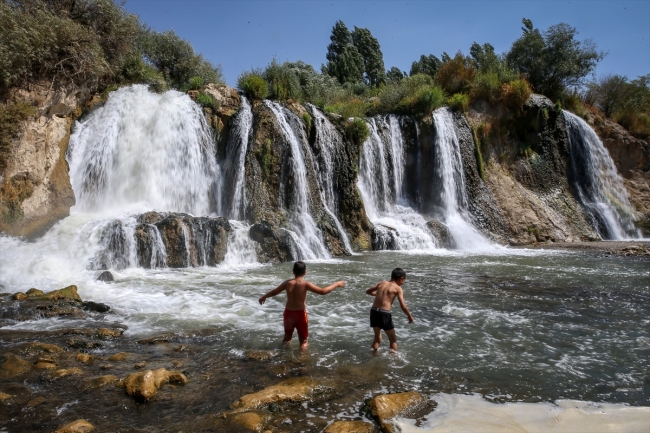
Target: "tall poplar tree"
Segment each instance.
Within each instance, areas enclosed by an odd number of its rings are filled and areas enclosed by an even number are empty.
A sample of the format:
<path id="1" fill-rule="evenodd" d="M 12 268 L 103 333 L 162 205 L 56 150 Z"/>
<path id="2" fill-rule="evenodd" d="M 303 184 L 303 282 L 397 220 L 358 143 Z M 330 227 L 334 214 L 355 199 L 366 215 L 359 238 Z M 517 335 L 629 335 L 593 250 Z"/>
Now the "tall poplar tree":
<path id="1" fill-rule="evenodd" d="M 359 28 L 355 26 L 352 36 L 353 43 L 363 58 L 364 64 L 365 79 L 367 84 L 372 87 L 376 87 L 385 82 L 386 78 L 383 56 L 378 40 L 372 36 L 371 32 L 365 28 Z"/>
<path id="2" fill-rule="evenodd" d="M 355 46 L 353 41 L 352 34 L 340 19 L 334 26 L 330 38 L 331 42 L 327 48 L 327 64 L 323 66 L 322 71 L 335 78 L 342 84 L 348 82 L 355 83 L 363 80 L 364 66 L 364 59 Z"/>

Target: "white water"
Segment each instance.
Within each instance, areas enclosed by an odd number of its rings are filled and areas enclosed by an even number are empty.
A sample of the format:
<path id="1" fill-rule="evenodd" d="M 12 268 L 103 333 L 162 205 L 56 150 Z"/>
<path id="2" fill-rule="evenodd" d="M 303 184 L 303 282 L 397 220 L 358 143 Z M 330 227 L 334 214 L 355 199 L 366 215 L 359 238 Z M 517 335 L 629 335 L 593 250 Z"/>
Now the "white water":
<path id="1" fill-rule="evenodd" d="M 427 420 L 417 427 L 414 420 L 399 418 L 394 422 L 403 433 L 463 433 L 467 432 L 496 433 L 558 433 L 579 432 L 602 433 L 636 433 L 647 432 L 650 427 L 650 407 L 631 407 L 623 404 L 597 403 L 572 400 L 559 400 L 554 403 L 513 403 L 497 404 L 486 401 L 480 395 L 442 394 L 431 396 L 438 404 L 434 411 L 427 416 Z"/>
<path id="2" fill-rule="evenodd" d="M 490 250 L 495 247 L 470 223 L 467 208 L 467 200 L 460 147 L 451 112 L 448 108 L 441 108 L 434 111 L 433 116 L 436 132 L 435 148 L 436 158 L 436 165 L 435 170 L 441 191 L 441 206 L 442 222 L 448 227 L 450 234 L 458 248 L 464 250 Z"/>
<path id="3" fill-rule="evenodd" d="M 237 220 L 244 220 L 244 208 L 246 199 L 245 182 L 245 160 L 253 122 L 253 116 L 250 104 L 244 96 L 241 96 L 241 107 L 236 116 L 231 129 L 226 151 L 226 161 L 224 171 L 224 186 L 226 189 L 225 198 L 229 197 L 229 201 L 227 205 L 222 206 L 229 218 Z"/>
<path id="4" fill-rule="evenodd" d="M 77 203 L 72 212 L 93 212 L 117 214 L 133 209 L 186 212 L 196 215 L 206 215 L 219 210 L 214 208 L 218 201 L 220 175 L 210 130 L 200 107 L 185 94 L 173 90 L 162 94 L 150 93 L 143 84 L 123 88 L 111 93 L 106 103 L 76 125 L 70 140 L 68 159 L 70 166 L 70 177 Z"/>
<path id="5" fill-rule="evenodd" d="M 334 149 L 338 147 L 342 149 L 343 143 L 340 134 L 327 118 L 315 106 L 308 104 L 313 120 L 316 132 L 316 145 L 320 152 L 320 158 L 312 158 L 315 162 L 320 183 L 322 199 L 327 212 L 331 215 L 336 225 L 338 231 L 347 253 L 352 253 L 352 247 L 350 243 L 349 238 L 338 217 L 338 203 L 335 193 L 335 173 L 334 168 L 335 164 Z"/>
<path id="6" fill-rule="evenodd" d="M 228 243 L 228 250 L 221 265 L 228 267 L 246 267 L 259 265 L 255 249 L 255 242 L 250 238 L 249 233 L 250 226 L 240 221 L 230 220 L 233 231 L 230 233 Z"/>
<path id="7" fill-rule="evenodd" d="M 403 140 L 397 116 L 392 115 L 387 117 L 376 117 L 369 120 L 368 125 L 370 132 L 369 138 L 365 141 L 361 152 L 359 176 L 357 184 L 369 219 L 381 234 L 384 248 L 392 244 L 398 250 L 412 250 L 431 251 L 436 249 L 436 243 L 427 226 L 425 218 L 405 202 L 402 192 L 402 183 L 404 176 L 404 151 Z"/>
<path id="8" fill-rule="evenodd" d="M 289 210 L 291 227 L 289 231 L 295 247 L 294 255 L 296 259 L 306 259 L 310 260 L 330 258 L 330 254 L 324 243 L 321 232 L 313 218 L 310 211 L 311 199 L 307 179 L 307 170 L 303 154 L 302 137 L 297 137 L 296 133 L 290 125 L 287 116 L 296 116 L 286 110 L 278 103 L 266 100 L 264 103 L 271 109 L 275 116 L 286 140 L 290 150 L 290 164 L 293 177 L 292 206 Z M 280 188 L 287 188 L 285 184 Z"/>
<path id="9" fill-rule="evenodd" d="M 567 111 L 563 111 L 567 125 L 570 144 L 569 150 L 572 168 L 575 177 L 574 184 L 578 194 L 580 202 L 585 206 L 592 219 L 592 224 L 604 239 L 620 240 L 641 237 L 634 225 L 634 212 L 629 200 L 629 196 L 615 165 L 607 150 L 593 129 L 581 118 Z"/>

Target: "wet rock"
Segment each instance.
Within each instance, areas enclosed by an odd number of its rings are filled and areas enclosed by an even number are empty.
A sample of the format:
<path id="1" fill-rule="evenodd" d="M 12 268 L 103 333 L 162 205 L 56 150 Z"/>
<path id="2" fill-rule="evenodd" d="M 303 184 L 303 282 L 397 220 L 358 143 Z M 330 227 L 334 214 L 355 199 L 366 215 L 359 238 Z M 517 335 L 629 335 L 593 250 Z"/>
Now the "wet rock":
<path id="1" fill-rule="evenodd" d="M 71 367 L 73 368 L 63 369 L 59 369 L 50 373 L 48 376 L 49 379 L 56 379 L 68 376 L 77 375 L 83 375 L 83 372 L 80 368 L 76 367 Z"/>
<path id="2" fill-rule="evenodd" d="M 102 303 L 98 303 L 91 301 L 87 301 L 82 303 L 82 308 L 85 310 L 92 311 L 100 313 L 105 313 L 110 311 L 110 307 L 107 305 Z"/>
<path id="3" fill-rule="evenodd" d="M 4 401 L 12 399 L 14 397 L 11 395 L 6 393 L 0 392 L 0 402 L 4 402 Z"/>
<path id="4" fill-rule="evenodd" d="M 105 375 L 96 377 L 86 379 L 82 381 L 81 389 L 84 391 L 100 388 L 104 386 L 113 384 L 117 384 L 119 380 L 117 376 L 111 375 Z"/>
<path id="5" fill-rule="evenodd" d="M 34 368 L 39 369 L 56 369 L 57 366 L 54 358 L 45 356 L 41 357 L 39 357 L 34 364 Z"/>
<path id="6" fill-rule="evenodd" d="M 94 360 L 95 359 L 92 355 L 84 353 L 80 353 L 75 356 L 76 360 L 81 363 L 86 365 L 91 364 Z"/>
<path id="7" fill-rule="evenodd" d="M 362 421 L 338 421 L 329 425 L 322 433 L 373 433 L 375 429 L 373 425 L 369 423 Z"/>
<path id="8" fill-rule="evenodd" d="M 274 263 L 291 261 L 293 258 L 291 252 L 291 242 L 288 233 L 278 229 L 266 221 L 252 225 L 249 231 L 249 237 L 256 242 L 256 251 L 258 260 L 263 263 Z"/>
<path id="9" fill-rule="evenodd" d="M 120 362 L 126 360 L 132 354 L 124 352 L 119 352 L 109 357 L 108 360 L 112 362 Z"/>
<path id="10" fill-rule="evenodd" d="M 245 357 L 250 360 L 261 361 L 266 361 L 275 357 L 279 355 L 277 351 L 254 350 L 249 350 L 244 353 Z"/>
<path id="11" fill-rule="evenodd" d="M 85 349 L 87 350 L 102 347 L 102 343 L 96 341 L 92 341 L 79 338 L 71 338 L 66 342 L 69 347 L 77 349 Z"/>
<path id="12" fill-rule="evenodd" d="M 270 414 L 258 411 L 249 411 L 247 412 L 242 412 L 230 414 L 226 417 L 225 424 L 229 429 L 233 429 L 236 431 L 242 428 L 249 431 L 260 432 L 265 425 L 271 418 Z"/>
<path id="13" fill-rule="evenodd" d="M 172 364 L 174 367 L 175 368 L 180 368 L 184 366 L 184 362 L 180 361 L 173 361 Z"/>
<path id="14" fill-rule="evenodd" d="M 44 397 L 40 396 L 37 397 L 30 400 L 25 404 L 26 408 L 31 408 L 36 407 L 42 404 L 47 402 L 47 401 Z"/>
<path id="15" fill-rule="evenodd" d="M 33 342 L 20 345 L 18 349 L 18 353 L 25 356 L 35 356 L 41 354 L 58 354 L 64 352 L 63 348 L 57 345 L 53 344 L 38 342 Z"/>
<path id="16" fill-rule="evenodd" d="M 50 301 L 67 300 L 71 300 L 80 302 L 82 301 L 79 295 L 78 296 L 77 286 L 71 285 L 64 288 L 45 293 L 39 295 L 35 294 L 32 296 L 27 295 L 30 300 L 41 301 L 49 300 Z"/>
<path id="17" fill-rule="evenodd" d="M 168 343 L 178 338 L 176 335 L 172 334 L 163 334 L 161 335 L 145 339 L 138 340 L 137 343 L 140 344 L 155 344 Z"/>
<path id="18" fill-rule="evenodd" d="M 95 427 L 87 421 L 80 419 L 66 425 L 58 429 L 53 433 L 88 433 L 94 431 Z"/>
<path id="19" fill-rule="evenodd" d="M 187 377 L 182 373 L 177 371 L 170 371 L 163 368 L 154 371 L 150 370 L 131 374 L 125 379 L 123 384 L 127 393 L 132 396 L 137 400 L 146 401 L 150 400 L 157 392 L 162 385 L 169 382 L 182 385 L 185 385 L 188 381 Z"/>
<path id="20" fill-rule="evenodd" d="M 25 293 L 19 292 L 18 292 L 14 294 L 12 298 L 17 301 L 22 301 L 27 299 L 28 297 Z"/>
<path id="21" fill-rule="evenodd" d="M 371 415 L 379 421 L 382 431 L 389 433 L 397 431 L 393 425 L 389 423 L 389 420 L 399 415 L 403 415 L 420 407 L 426 404 L 426 399 L 417 392 L 412 391 L 400 393 L 380 395 L 373 398 L 368 405 L 368 410 Z"/>
<path id="22" fill-rule="evenodd" d="M 35 288 L 30 288 L 26 293 L 27 296 L 29 297 L 44 296 L 45 294 L 43 291 Z"/>
<path id="23" fill-rule="evenodd" d="M 436 220 L 432 220 L 427 223 L 427 227 L 438 242 L 438 245 L 444 248 L 455 248 L 456 246 L 450 233 L 448 227 L 444 224 Z"/>
<path id="24" fill-rule="evenodd" d="M 18 356 L 11 354 L 5 354 L 0 360 L 0 378 L 11 378 L 25 373 L 31 369 L 30 363 L 24 359 Z"/>
<path id="25" fill-rule="evenodd" d="M 142 361 L 138 363 L 136 363 L 134 367 L 137 369 L 140 369 L 145 367 L 147 363 L 145 362 L 147 361 Z"/>
<path id="26" fill-rule="evenodd" d="M 294 378 L 284 381 L 255 393 L 244 395 L 229 407 L 235 411 L 240 412 L 266 407 L 272 404 L 299 403 L 310 400 L 318 393 L 331 388 L 325 381 L 316 379 L 303 377 L 299 378 Z"/>
<path id="27" fill-rule="evenodd" d="M 106 339 L 113 339 L 122 336 L 123 332 L 125 332 L 121 329 L 117 329 L 101 328 L 97 330 L 97 335 L 99 338 Z"/>
<path id="28" fill-rule="evenodd" d="M 96 278 L 97 281 L 107 282 L 111 282 L 114 281 L 114 277 L 110 271 L 104 271 L 100 273 Z"/>

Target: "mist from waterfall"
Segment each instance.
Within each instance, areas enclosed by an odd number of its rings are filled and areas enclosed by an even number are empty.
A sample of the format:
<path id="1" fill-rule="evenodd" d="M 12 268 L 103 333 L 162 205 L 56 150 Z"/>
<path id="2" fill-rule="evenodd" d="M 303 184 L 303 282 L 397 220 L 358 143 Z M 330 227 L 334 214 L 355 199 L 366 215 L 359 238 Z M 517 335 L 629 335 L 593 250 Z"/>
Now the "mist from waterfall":
<path id="1" fill-rule="evenodd" d="M 293 181 L 293 187 L 290 193 L 291 201 L 290 209 L 286 209 L 290 215 L 290 226 L 287 230 L 293 242 L 293 256 L 299 259 L 322 259 L 331 257 L 324 243 L 321 232 L 311 214 L 311 198 L 307 178 L 307 168 L 303 151 L 304 138 L 301 128 L 293 129 L 289 123 L 290 118 L 295 122 L 300 124 L 299 118 L 276 102 L 265 100 L 265 105 L 274 113 L 284 137 L 289 147 L 289 165 Z M 280 188 L 289 188 L 286 184 Z"/>
<path id="2" fill-rule="evenodd" d="M 374 242 L 377 249 L 419 250 L 430 251 L 436 249 L 436 242 L 428 228 L 424 217 L 406 202 L 403 196 L 402 184 L 404 177 L 404 144 L 398 118 L 394 115 L 374 117 L 368 121 L 370 136 L 364 143 L 361 151 L 359 175 L 357 183 L 368 217 L 375 227 L 376 238 Z"/>
<path id="3" fill-rule="evenodd" d="M 452 114 L 449 108 L 444 107 L 433 111 L 433 119 L 436 133 L 434 146 L 435 152 L 435 164 L 433 168 L 440 192 L 440 211 L 442 222 L 447 226 L 457 248 L 464 250 L 479 250 L 492 249 L 493 245 L 474 227 L 470 221 L 462 160 L 459 143 Z"/>
<path id="4" fill-rule="evenodd" d="M 633 209 L 629 201 L 629 195 L 623 184 L 623 180 L 619 174 L 614 163 L 602 142 L 593 129 L 581 118 L 567 111 L 563 111 L 566 122 L 570 145 L 569 150 L 571 167 L 570 174 L 570 179 L 577 193 L 579 200 L 586 210 L 591 219 L 592 225 L 603 239 L 618 240 L 641 237 L 634 224 L 635 219 Z"/>

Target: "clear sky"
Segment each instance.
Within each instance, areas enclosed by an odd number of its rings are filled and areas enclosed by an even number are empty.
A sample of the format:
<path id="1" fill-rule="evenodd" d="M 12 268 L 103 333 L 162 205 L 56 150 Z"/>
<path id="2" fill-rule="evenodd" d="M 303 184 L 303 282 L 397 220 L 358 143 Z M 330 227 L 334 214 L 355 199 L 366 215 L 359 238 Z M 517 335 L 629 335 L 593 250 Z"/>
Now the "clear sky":
<path id="1" fill-rule="evenodd" d="M 318 71 L 325 60 L 326 50 L 333 25 L 340 18 L 351 31 L 355 26 L 368 28 L 380 43 L 386 68 L 396 66 L 408 72 L 412 62 L 424 54 L 440 55 L 444 50 L 452 56 L 459 50 L 467 54 L 472 43 L 491 43 L 499 53 L 506 51 L 521 33 L 521 18 L 531 18 L 535 27 L 544 30 L 554 24 L 564 22 L 578 29 L 578 39 L 593 39 L 599 49 L 609 53 L 597 68 L 596 75 L 619 74 L 632 78 L 650 73 L 650 0 L 603 1 L 597 0 L 443 1 L 334 0 L 322 1 L 296 0 L 237 0 L 127 0 L 126 9 L 140 16 L 141 21 L 158 31 L 173 29 L 209 60 L 222 65 L 224 76 L 228 85 L 235 86 L 239 73 L 252 67 L 263 67 L 275 57 L 280 61 L 302 61 L 312 64 Z"/>

